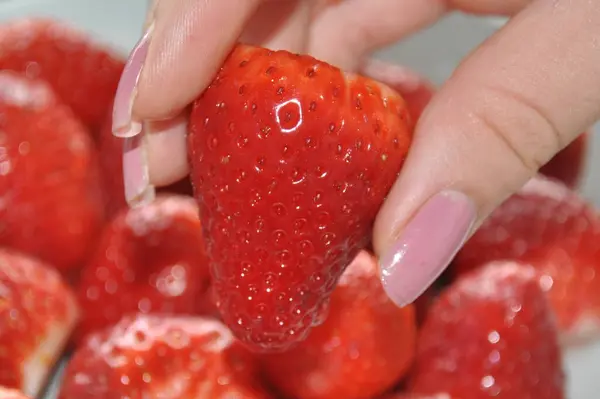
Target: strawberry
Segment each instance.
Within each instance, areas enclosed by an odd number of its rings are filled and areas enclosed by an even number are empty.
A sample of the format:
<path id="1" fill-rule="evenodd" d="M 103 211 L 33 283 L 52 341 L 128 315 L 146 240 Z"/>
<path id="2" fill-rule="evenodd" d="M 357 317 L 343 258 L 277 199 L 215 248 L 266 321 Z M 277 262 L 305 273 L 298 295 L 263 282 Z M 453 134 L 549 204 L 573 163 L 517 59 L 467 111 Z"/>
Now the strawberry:
<path id="1" fill-rule="evenodd" d="M 200 398 L 223 399 L 230 398 L 265 399 L 269 397 L 259 384 L 255 359 L 234 339 L 230 331 L 220 322 L 212 319 L 138 315 L 134 317 L 126 317 L 113 327 L 90 336 L 76 352 L 67 367 L 59 399 L 104 399 L 127 398 L 195 399 Z"/>
<path id="2" fill-rule="evenodd" d="M 69 105 L 81 120 L 94 130 L 100 127 L 113 99 L 124 65 L 124 61 L 108 49 L 95 42 L 86 34 L 61 22 L 42 18 L 34 18 L 14 21 L 0 26 L 0 69 L 21 72 L 30 78 L 42 79 L 48 82 L 64 102 Z"/>
<path id="3" fill-rule="evenodd" d="M 584 133 L 569 145 L 557 154 L 539 170 L 544 175 L 561 181 L 568 186 L 575 189 L 582 177 L 586 162 L 586 157 L 589 140 L 589 133 Z"/>
<path id="4" fill-rule="evenodd" d="M 398 394 L 393 394 L 385 397 L 385 399 L 452 399 L 452 397 L 447 394 L 443 393 L 427 395 L 424 395 L 412 393 L 396 393 Z"/>
<path id="5" fill-rule="evenodd" d="M 2 387 L 0 387 L 0 399 L 30 399 L 27 397 L 21 392 L 17 390 L 13 389 L 9 389 Z"/>
<path id="6" fill-rule="evenodd" d="M 38 395 L 55 363 L 58 359 L 77 320 L 78 312 L 74 295 L 55 269 L 44 263 L 22 254 L 5 249 L 0 249 L 0 386 L 22 390 L 26 395 L 34 397 Z"/>
<path id="7" fill-rule="evenodd" d="M 48 86 L 43 82 L 27 80 L 11 72 L 0 72 L 0 155 L 0 246 L 7 246 L 35 256 L 62 270 L 68 269 L 80 264 L 88 254 L 103 222 L 103 208 L 98 180 L 98 167 L 93 145 L 86 129 L 73 114 L 70 108 L 58 101 Z"/>
<path id="8" fill-rule="evenodd" d="M 552 312 L 547 300 L 539 285 L 535 269 L 512 262 L 493 264 L 464 276 L 444 291 L 432 308 L 418 337 L 416 362 L 410 383 L 411 391 L 424 394 L 445 392 L 453 397 L 463 399 L 495 398 L 500 399 L 563 399 L 565 379 L 561 366 L 561 355 L 557 340 L 557 332 Z"/>
<path id="9" fill-rule="evenodd" d="M 543 288 L 547 293 L 557 317 L 561 331 L 565 340 L 582 339 L 600 333 L 600 259 L 598 249 L 600 238 L 600 217 L 594 209 L 575 193 L 562 184 L 539 177 L 530 181 L 524 188 L 501 205 L 483 224 L 459 253 L 455 261 L 454 272 L 462 273 L 496 259 L 514 259 L 533 265 L 543 276 L 541 280 Z"/>
<path id="10" fill-rule="evenodd" d="M 112 112 L 110 112 L 99 134 L 98 141 L 98 146 L 100 154 L 100 164 L 102 175 L 102 182 L 104 190 L 106 202 L 106 211 L 110 217 L 114 216 L 118 211 L 127 207 L 124 191 L 123 166 L 123 140 L 112 135 Z M 156 188 L 158 193 L 171 193 L 192 196 L 193 192 L 189 178 L 185 178 L 180 181 L 165 187 Z"/>
<path id="11" fill-rule="evenodd" d="M 319 322 L 328 297 L 344 269 L 358 252 L 368 243 L 373 221 L 384 199 L 400 171 L 412 139 L 411 121 L 404 100 L 390 89 L 363 77 L 345 74 L 338 69 L 309 57 L 246 46 L 237 46 L 229 56 L 213 82 L 195 103 L 191 114 L 188 144 L 192 181 L 198 202 L 213 273 L 218 306 L 225 322 L 248 347 L 258 351 L 279 351 L 287 349 L 303 340 L 311 327 Z"/>
<path id="12" fill-rule="evenodd" d="M 287 397 L 307 399 L 369 399 L 390 389 L 401 379 L 412 363 L 416 338 L 415 313 L 412 305 L 401 309 L 388 299 L 381 285 L 377 260 L 365 251 L 361 251 L 344 272 L 332 294 L 329 315 L 323 324 L 313 329 L 307 339 L 291 350 L 281 354 L 272 354 L 264 356 L 264 364 L 268 380 Z"/>
<path id="13" fill-rule="evenodd" d="M 176 196 L 159 196 L 154 202 L 144 206 L 121 211 L 106 228 L 95 254 L 82 270 L 77 293 L 83 315 L 79 330 L 80 336 L 116 323 L 127 313 L 194 313 L 208 285 L 208 260 L 205 255 L 197 206 L 192 198 Z"/>

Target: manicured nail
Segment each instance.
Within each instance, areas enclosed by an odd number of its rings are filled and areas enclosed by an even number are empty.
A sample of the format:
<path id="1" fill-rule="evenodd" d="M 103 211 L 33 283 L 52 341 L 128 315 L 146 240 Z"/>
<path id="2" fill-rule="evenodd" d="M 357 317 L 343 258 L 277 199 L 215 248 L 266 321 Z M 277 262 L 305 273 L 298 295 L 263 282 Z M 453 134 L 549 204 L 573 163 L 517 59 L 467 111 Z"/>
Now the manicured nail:
<path id="1" fill-rule="evenodd" d="M 155 197 L 155 189 L 150 183 L 149 170 L 147 158 L 145 142 L 146 138 L 145 134 L 141 134 L 134 137 L 124 139 L 123 156 L 123 172 L 125 193 L 125 197 L 128 203 L 131 207 L 140 206 L 152 202 Z"/>
<path id="2" fill-rule="evenodd" d="M 434 282 L 449 264 L 469 235 L 476 218 L 476 209 L 474 203 L 464 194 L 454 191 L 445 191 L 436 195 L 426 202 L 408 224 L 396 242 L 380 259 L 381 277 L 384 288 L 390 298 L 400 306 L 404 306 L 414 301 Z"/>
<path id="3" fill-rule="evenodd" d="M 152 26 L 151 26 L 144 35 L 132 51 L 121 76 L 118 86 L 113 107 L 113 125 L 112 130 L 114 135 L 118 137 L 132 137 L 140 133 L 142 129 L 142 125 L 140 121 L 136 121 L 132 119 L 132 110 L 137 90 L 137 86 L 141 73 L 143 65 L 147 56 Z"/>

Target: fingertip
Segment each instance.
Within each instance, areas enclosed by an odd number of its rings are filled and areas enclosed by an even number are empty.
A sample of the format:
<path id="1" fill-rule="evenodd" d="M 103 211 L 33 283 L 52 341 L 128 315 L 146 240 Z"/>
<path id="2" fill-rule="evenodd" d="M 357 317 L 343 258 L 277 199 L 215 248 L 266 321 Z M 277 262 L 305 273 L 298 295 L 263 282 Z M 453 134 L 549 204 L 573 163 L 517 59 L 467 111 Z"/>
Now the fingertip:
<path id="1" fill-rule="evenodd" d="M 425 202 L 403 228 L 396 237 L 387 237 L 388 244 L 382 249 L 379 263 L 381 270 L 381 280 L 384 288 L 390 299 L 400 306 L 405 306 L 418 298 L 442 273 L 463 244 L 471 232 L 477 217 L 477 210 L 475 205 L 469 197 L 460 192 L 449 190 L 438 193 Z"/>
<path id="2" fill-rule="evenodd" d="M 147 137 L 147 153 L 149 181 L 152 184 L 160 187 L 170 185 L 184 178 L 189 172 L 189 167 L 187 155 L 187 143 L 186 139 L 187 129 L 187 116 L 181 113 L 178 117 L 164 121 L 147 122 L 145 126 Z"/>

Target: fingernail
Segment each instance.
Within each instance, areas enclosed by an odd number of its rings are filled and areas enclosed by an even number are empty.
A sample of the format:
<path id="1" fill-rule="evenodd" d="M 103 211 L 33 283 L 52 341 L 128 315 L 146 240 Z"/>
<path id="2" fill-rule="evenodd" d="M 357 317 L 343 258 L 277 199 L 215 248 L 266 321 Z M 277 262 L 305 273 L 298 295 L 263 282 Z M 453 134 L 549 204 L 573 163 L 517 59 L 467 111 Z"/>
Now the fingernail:
<path id="1" fill-rule="evenodd" d="M 136 94 L 137 86 L 148 51 L 152 27 L 151 25 L 142 38 L 135 47 L 131 53 L 123 71 L 118 86 L 113 107 L 113 125 L 112 130 L 114 135 L 118 137 L 132 137 L 140 133 L 142 129 L 142 123 L 132 119 L 132 110 Z"/>
<path id="2" fill-rule="evenodd" d="M 153 201 L 155 197 L 155 192 L 154 188 L 150 183 L 149 169 L 148 165 L 145 142 L 146 137 L 143 133 L 134 137 L 124 139 L 123 154 L 123 172 L 125 193 L 125 197 L 129 205 L 133 207 L 144 205 Z"/>
<path id="3" fill-rule="evenodd" d="M 381 277 L 384 288 L 390 298 L 399 306 L 404 306 L 414 301 L 435 281 L 452 260 L 468 236 L 476 219 L 476 209 L 474 203 L 464 194 L 454 191 L 445 191 L 436 195 L 426 202 L 408 224 L 396 242 L 380 259 Z"/>

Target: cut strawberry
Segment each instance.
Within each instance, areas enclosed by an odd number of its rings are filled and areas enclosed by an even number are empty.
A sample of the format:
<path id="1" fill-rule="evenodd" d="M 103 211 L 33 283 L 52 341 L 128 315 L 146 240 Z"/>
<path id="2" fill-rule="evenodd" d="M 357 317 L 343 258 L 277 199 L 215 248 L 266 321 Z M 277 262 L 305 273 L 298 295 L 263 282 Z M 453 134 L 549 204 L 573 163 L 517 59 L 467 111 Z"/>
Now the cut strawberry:
<path id="1" fill-rule="evenodd" d="M 85 34 L 61 22 L 48 19 L 33 18 L 16 21 L 0 25 L 0 69 L 22 72 L 28 77 L 45 80 L 52 86 L 62 100 L 69 105 L 81 120 L 95 130 L 100 127 L 113 99 L 124 65 L 124 61 L 104 47 L 94 42 Z"/>
<path id="2" fill-rule="evenodd" d="M 581 339 L 600 334 L 600 259 L 598 249 L 600 238 L 600 217 L 594 209 L 575 193 L 562 184 L 538 177 L 532 180 L 519 192 L 506 201 L 489 217 L 459 253 L 455 261 L 455 271 L 461 273 L 497 259 L 515 259 L 532 265 L 543 274 L 541 281 L 543 288 L 548 294 L 563 334 L 566 340 Z"/>
<path id="3" fill-rule="evenodd" d="M 454 398 L 483 399 L 563 399 L 565 379 L 561 366 L 561 355 L 557 340 L 557 332 L 553 315 L 546 298 L 539 285 L 538 276 L 534 268 L 510 262 L 500 264 L 492 264 L 471 274 L 462 277 L 446 290 L 432 308 L 418 338 L 416 363 L 410 384 L 412 392 L 426 394 L 446 392 Z"/>
<path id="4" fill-rule="evenodd" d="M 21 392 L 17 390 L 4 388 L 5 387 L 0 387 L 0 399 L 30 399 Z"/>
<path id="5" fill-rule="evenodd" d="M 557 154 L 546 164 L 539 171 L 544 175 L 561 181 L 568 186 L 575 189 L 583 176 L 586 162 L 589 138 L 589 133 L 584 133 L 569 145 Z"/>
<path id="6" fill-rule="evenodd" d="M 78 289 L 78 296 L 83 315 L 79 332 L 83 335 L 118 322 L 126 313 L 149 312 L 193 314 L 209 284 L 208 260 L 205 255 L 197 206 L 192 198 L 177 196 L 159 196 L 153 203 L 140 207 L 124 210 L 107 226 L 95 255 L 83 269 Z"/>
<path id="7" fill-rule="evenodd" d="M 98 143 L 100 154 L 100 163 L 102 175 L 102 180 L 105 196 L 107 214 L 111 217 L 123 209 L 127 208 L 127 204 L 124 193 L 125 194 L 123 174 L 123 140 L 112 135 L 112 112 L 110 112 L 99 134 Z M 169 186 L 157 188 L 157 192 L 162 193 L 171 193 L 183 195 L 192 196 L 193 192 L 189 178 L 187 177 Z"/>
<path id="8" fill-rule="evenodd" d="M 344 272 L 331 296 L 330 312 L 325 322 L 312 330 L 306 341 L 284 354 L 265 355 L 264 362 L 267 378 L 286 397 L 308 399 L 369 399 L 390 389 L 401 379 L 412 363 L 416 337 L 415 316 L 413 306 L 400 308 L 388 299 L 381 285 L 377 260 L 366 251 L 362 251 Z"/>
<path id="9" fill-rule="evenodd" d="M 284 350 L 304 339 L 312 325 L 318 324 L 327 299 L 344 269 L 369 240 L 373 221 L 384 199 L 400 171 L 412 139 L 412 123 L 403 99 L 390 89 L 365 78 L 345 74 L 338 69 L 309 57 L 239 45 L 230 55 L 213 82 L 194 105 L 190 121 L 189 147 L 192 170 L 191 176 L 201 213 L 220 311 L 225 322 L 241 340 L 254 350 Z"/>
<path id="10" fill-rule="evenodd" d="M 49 374 L 59 357 L 77 320 L 78 313 L 74 295 L 55 270 L 46 264 L 24 255 L 4 249 L 0 249 L 0 386 L 22 390 L 28 396 L 36 397 L 43 387 Z"/>
<path id="11" fill-rule="evenodd" d="M 137 317 L 126 317 L 113 328 L 91 335 L 84 345 L 78 349 L 68 365 L 59 399 L 105 399 L 126 398 L 195 399 L 200 398 L 223 399 L 230 398 L 265 399 L 269 397 L 259 384 L 255 359 L 240 345 L 235 341 L 231 333 L 221 322 L 210 319 L 137 315 Z"/>
<path id="12" fill-rule="evenodd" d="M 58 101 L 45 83 L 26 80 L 10 72 L 0 72 L 0 155 L 0 246 L 7 246 L 35 256 L 62 270 L 80 265 L 91 249 L 103 222 L 103 207 L 100 186 L 98 180 L 98 167 L 92 142 L 86 129 L 73 114 L 70 108 Z"/>

